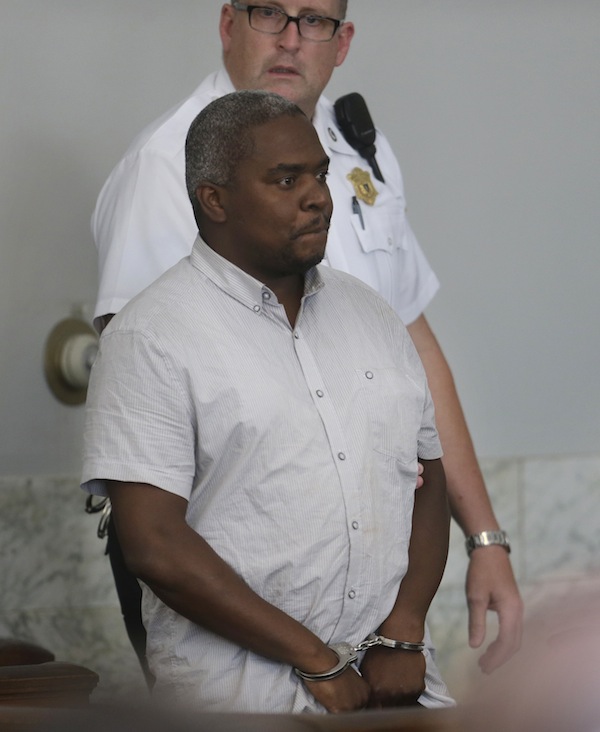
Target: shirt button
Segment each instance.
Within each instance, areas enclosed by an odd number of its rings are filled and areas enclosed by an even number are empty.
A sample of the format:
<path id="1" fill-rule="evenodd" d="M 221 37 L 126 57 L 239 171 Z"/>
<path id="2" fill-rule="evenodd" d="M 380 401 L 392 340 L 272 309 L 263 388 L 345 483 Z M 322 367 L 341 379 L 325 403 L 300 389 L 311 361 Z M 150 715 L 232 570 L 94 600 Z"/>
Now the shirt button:
<path id="1" fill-rule="evenodd" d="M 358 521 L 353 521 L 352 523 L 352 527 L 354 530 L 358 530 L 359 526 L 359 525 Z"/>
<path id="2" fill-rule="evenodd" d="M 348 597 L 351 599 L 353 599 L 356 597 L 356 593 L 354 590 L 350 590 L 348 593 Z"/>
<path id="3" fill-rule="evenodd" d="M 338 455 L 339 460 L 343 461 L 346 460 L 346 456 L 343 452 L 339 452 Z"/>
<path id="4" fill-rule="evenodd" d="M 321 390 L 317 390 L 316 393 L 316 395 L 320 398 L 324 397 L 324 392 Z"/>
<path id="5" fill-rule="evenodd" d="M 254 312 L 258 313 L 259 312 L 262 310 L 261 306 L 257 304 L 253 308 Z"/>
<path id="6" fill-rule="evenodd" d="M 368 372 L 365 372 L 365 377 L 370 380 L 371 380 L 374 378 L 374 374 L 370 371 L 366 371 Z"/>
<path id="7" fill-rule="evenodd" d="M 262 293 L 263 300 L 270 300 L 271 296 L 271 294 L 270 293 L 265 291 L 265 292 Z"/>
<path id="8" fill-rule="evenodd" d="M 297 332 L 293 332 L 295 333 L 293 334 L 295 339 L 299 339 L 300 337 L 298 333 Z"/>

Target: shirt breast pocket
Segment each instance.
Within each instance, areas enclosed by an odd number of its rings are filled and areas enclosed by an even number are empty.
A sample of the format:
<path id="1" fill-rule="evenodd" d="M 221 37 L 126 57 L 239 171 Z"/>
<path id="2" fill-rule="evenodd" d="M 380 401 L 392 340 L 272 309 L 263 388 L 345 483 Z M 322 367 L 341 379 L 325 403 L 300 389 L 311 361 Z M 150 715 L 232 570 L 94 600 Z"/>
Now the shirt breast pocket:
<path id="1" fill-rule="evenodd" d="M 373 451 L 395 459 L 405 466 L 416 467 L 419 431 L 421 426 L 424 402 L 423 389 L 398 368 L 356 369 L 356 375 L 361 385 L 360 393 L 363 400 L 365 412 L 369 417 Z"/>
<path id="2" fill-rule="evenodd" d="M 370 206 L 359 201 L 351 220 L 354 230 L 363 252 L 367 253 L 382 251 L 392 254 L 399 249 L 407 249 L 406 238 L 406 217 L 403 207 L 396 201 L 387 204 Z"/>

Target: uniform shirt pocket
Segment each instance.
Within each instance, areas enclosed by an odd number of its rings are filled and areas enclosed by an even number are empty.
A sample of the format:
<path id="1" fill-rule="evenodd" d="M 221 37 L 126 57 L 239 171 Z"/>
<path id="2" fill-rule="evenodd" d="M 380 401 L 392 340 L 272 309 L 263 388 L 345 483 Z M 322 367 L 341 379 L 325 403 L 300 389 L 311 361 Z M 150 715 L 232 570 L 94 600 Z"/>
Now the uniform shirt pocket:
<path id="1" fill-rule="evenodd" d="M 359 201 L 355 212 L 351 218 L 353 227 L 363 252 L 367 253 L 382 251 L 392 253 L 398 249 L 407 249 L 406 236 L 406 218 L 403 208 L 395 202 L 393 206 L 371 206 Z"/>

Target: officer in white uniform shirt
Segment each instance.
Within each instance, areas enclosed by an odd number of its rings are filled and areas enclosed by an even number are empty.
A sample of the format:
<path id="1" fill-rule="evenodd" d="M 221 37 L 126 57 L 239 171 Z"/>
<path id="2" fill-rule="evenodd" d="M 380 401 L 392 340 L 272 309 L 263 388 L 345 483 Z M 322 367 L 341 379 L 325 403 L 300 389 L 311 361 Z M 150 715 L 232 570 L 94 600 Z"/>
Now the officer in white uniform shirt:
<path id="1" fill-rule="evenodd" d="M 444 449 L 444 462 L 452 513 L 467 538 L 470 559 L 466 585 L 469 608 L 469 642 L 472 647 L 481 647 L 486 635 L 486 614 L 488 609 L 498 613 L 499 633 L 479 661 L 488 673 L 508 659 L 520 645 L 522 605 L 508 556 L 509 544 L 494 515 L 447 362 L 422 312 L 438 290 L 438 281 L 421 250 L 406 218 L 402 177 L 395 156 L 381 131 L 376 135 L 377 159 L 385 183 L 376 178 L 368 163 L 347 143 L 336 122 L 332 104 L 321 95 L 335 67 L 344 62 L 354 33 L 353 23 L 344 21 L 347 3 L 343 0 L 313 0 L 309 6 L 286 0 L 262 8 L 236 2 L 223 5 L 220 22 L 224 69 L 208 77 L 188 99 L 146 129 L 136 138 L 103 187 L 91 222 L 98 251 L 100 279 L 94 324 L 100 331 L 112 315 L 174 263 L 190 253 L 196 229 L 184 182 L 184 142 L 190 122 L 209 101 L 235 89 L 263 89 L 279 93 L 296 103 L 312 119 L 324 148 L 331 159 L 329 182 L 335 210 L 327 246 L 325 263 L 359 277 L 383 295 L 405 322 L 424 365 L 436 407 L 437 424 Z M 327 37 L 314 38 L 315 27 L 327 28 Z"/>

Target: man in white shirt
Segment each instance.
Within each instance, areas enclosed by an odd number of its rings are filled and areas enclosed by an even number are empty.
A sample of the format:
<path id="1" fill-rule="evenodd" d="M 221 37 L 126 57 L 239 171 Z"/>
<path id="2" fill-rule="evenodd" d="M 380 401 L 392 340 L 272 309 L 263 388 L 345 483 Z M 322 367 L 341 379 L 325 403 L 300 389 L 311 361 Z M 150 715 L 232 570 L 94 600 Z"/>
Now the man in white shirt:
<path id="1" fill-rule="evenodd" d="M 329 182 L 335 206 L 327 245 L 326 262 L 334 268 L 351 273 L 376 289 L 404 320 L 424 365 L 436 407 L 438 427 L 444 449 L 444 462 L 452 513 L 469 541 L 469 566 L 466 584 L 469 609 L 469 637 L 471 646 L 480 647 L 486 635 L 486 614 L 489 609 L 499 614 L 499 634 L 479 660 L 484 671 L 491 671 L 505 661 L 520 645 L 522 605 L 508 556 L 508 543 L 494 515 L 448 365 L 423 312 L 437 291 L 438 282 L 418 244 L 406 216 L 403 183 L 398 163 L 384 135 L 377 131 L 377 160 L 384 181 L 377 180 L 368 163 L 347 143 L 336 120 L 332 103 L 321 95 L 335 67 L 344 62 L 354 34 L 354 24 L 344 21 L 347 3 L 340 0 L 315 0 L 308 6 L 288 0 L 262 8 L 235 2 L 223 5 L 220 24 L 224 69 L 208 77 L 187 100 L 142 132 L 109 177 L 99 197 L 92 224 L 99 255 L 100 285 L 94 320 L 99 330 L 126 302 L 178 260 L 189 253 L 195 234 L 195 224 L 184 187 L 184 141 L 190 122 L 208 102 L 235 89 L 266 89 L 280 94 L 298 104 L 315 125 L 322 145 L 331 160 Z M 315 17 L 326 18 L 327 34 L 314 38 Z"/>
<path id="2" fill-rule="evenodd" d="M 199 232 L 191 253 L 125 306 L 104 331 L 87 396 L 83 485 L 89 492 L 110 496 L 116 526 L 129 567 L 143 582 L 149 660 L 158 698 L 209 711 L 272 712 L 335 712 L 419 703 L 434 708 L 453 704 L 424 642 L 426 613 L 442 576 L 447 550 L 449 513 L 432 402 L 422 365 L 404 325 L 387 303 L 363 282 L 329 267 L 317 267 L 324 254 L 333 205 L 326 182 L 329 160 L 311 123 L 297 106 L 277 95 L 251 90 L 227 95 L 210 104 L 192 123 L 186 145 L 186 181 Z M 426 488 L 415 491 L 418 460 L 425 465 Z"/>

